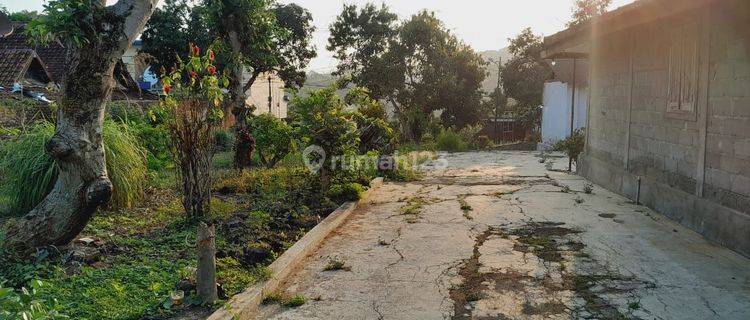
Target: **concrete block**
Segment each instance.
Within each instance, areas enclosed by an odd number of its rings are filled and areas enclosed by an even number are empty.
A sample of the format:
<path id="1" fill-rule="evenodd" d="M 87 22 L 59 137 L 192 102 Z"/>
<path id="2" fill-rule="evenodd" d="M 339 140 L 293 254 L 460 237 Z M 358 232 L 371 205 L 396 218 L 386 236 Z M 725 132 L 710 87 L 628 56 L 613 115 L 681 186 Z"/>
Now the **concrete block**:
<path id="1" fill-rule="evenodd" d="M 750 196 L 750 177 L 739 175 L 732 175 L 732 181 L 731 188 L 732 192 L 738 193 L 746 196 Z"/>
<path id="2" fill-rule="evenodd" d="M 750 159 L 750 138 L 745 138 L 747 139 L 740 139 L 734 142 L 734 153 L 738 158 L 745 159 Z M 746 165 L 750 166 L 750 162 Z"/>

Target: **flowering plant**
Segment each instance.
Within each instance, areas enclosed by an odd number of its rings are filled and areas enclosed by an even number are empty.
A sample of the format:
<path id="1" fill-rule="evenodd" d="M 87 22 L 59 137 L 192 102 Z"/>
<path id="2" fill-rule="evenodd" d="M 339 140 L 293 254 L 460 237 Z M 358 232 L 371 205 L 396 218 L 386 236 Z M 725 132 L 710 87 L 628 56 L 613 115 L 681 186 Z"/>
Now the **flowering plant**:
<path id="1" fill-rule="evenodd" d="M 224 94 L 223 89 L 228 87 L 229 81 L 227 77 L 218 72 L 216 66 L 214 65 L 215 55 L 212 49 L 208 49 L 204 55 L 201 55 L 201 49 L 197 46 L 190 44 L 188 61 L 184 61 L 178 57 L 178 66 L 174 67 L 170 73 L 162 72 L 164 75 L 161 80 L 163 91 L 163 95 L 161 101 L 164 106 L 171 108 L 175 108 L 181 101 L 188 100 L 204 100 L 213 104 L 214 108 L 211 108 L 209 118 L 214 120 L 223 118 L 223 113 L 220 107 Z"/>
<path id="2" fill-rule="evenodd" d="M 214 133 L 223 116 L 221 105 L 223 98 L 223 88 L 229 84 L 227 78 L 218 72 L 214 63 L 214 52 L 210 49 L 202 56 L 200 48 L 191 44 L 187 61 L 179 60 L 178 66 L 162 78 L 163 94 L 161 104 L 172 114 L 168 122 L 174 153 L 179 165 L 183 188 L 183 206 L 190 219 L 202 220 L 210 210 L 210 165 L 214 149 Z"/>

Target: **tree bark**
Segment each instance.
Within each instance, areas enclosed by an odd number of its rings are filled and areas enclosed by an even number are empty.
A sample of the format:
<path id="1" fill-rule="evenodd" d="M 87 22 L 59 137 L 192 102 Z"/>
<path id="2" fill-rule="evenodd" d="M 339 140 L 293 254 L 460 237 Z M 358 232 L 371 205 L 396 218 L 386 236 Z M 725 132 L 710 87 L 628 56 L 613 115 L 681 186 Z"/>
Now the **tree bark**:
<path id="1" fill-rule="evenodd" d="M 215 252 L 215 229 L 214 225 L 208 225 L 204 222 L 200 222 L 197 231 L 197 244 L 196 246 L 198 258 L 196 284 L 197 295 L 204 304 L 212 305 L 218 299 L 218 295 L 216 277 Z"/>
<path id="2" fill-rule="evenodd" d="M 254 148 L 254 140 L 246 139 L 246 137 L 252 137 L 247 124 L 247 120 L 253 111 L 246 106 L 246 85 L 243 78 L 244 68 L 242 63 L 235 61 L 232 68 L 231 79 L 231 102 L 232 112 L 235 117 L 235 129 L 237 138 L 235 147 L 234 164 L 236 168 L 241 170 L 250 167 L 251 164 L 252 152 Z M 241 56 L 241 45 L 237 32 L 230 29 L 228 33 L 233 55 L 237 57 Z M 257 76 L 255 74 L 249 82 L 253 81 Z"/>
<path id="3" fill-rule="evenodd" d="M 101 30 L 111 30 L 112 33 L 90 41 L 90 45 L 76 50 L 69 72 L 64 82 L 64 89 L 59 108 L 55 134 L 46 145 L 47 152 L 53 156 L 59 168 L 58 178 L 53 189 L 39 205 L 21 219 L 8 222 L 4 248 L 19 253 L 27 252 L 41 246 L 66 244 L 75 238 L 86 225 L 97 208 L 108 201 L 112 192 L 112 185 L 107 175 L 102 135 L 105 107 L 113 88 L 113 71 L 115 64 L 141 31 L 154 9 L 157 0 L 121 0 L 106 10 L 123 18 L 119 25 L 103 24 Z"/>
<path id="4" fill-rule="evenodd" d="M 140 88 L 137 82 L 133 78 L 130 74 L 124 62 L 120 59 L 115 65 L 114 72 L 113 76 L 119 85 L 120 85 L 124 88 L 129 92 L 136 92 L 140 94 L 141 92 Z"/>

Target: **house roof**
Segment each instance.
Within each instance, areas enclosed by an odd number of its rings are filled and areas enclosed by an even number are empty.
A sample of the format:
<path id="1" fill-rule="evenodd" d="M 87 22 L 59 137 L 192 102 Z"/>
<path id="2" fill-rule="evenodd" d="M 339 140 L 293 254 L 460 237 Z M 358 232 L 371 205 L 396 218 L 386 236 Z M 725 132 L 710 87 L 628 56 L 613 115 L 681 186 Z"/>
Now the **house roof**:
<path id="1" fill-rule="evenodd" d="M 677 13 L 707 5 L 721 0 L 637 0 L 632 3 L 618 8 L 588 22 L 576 25 L 547 37 L 544 40 L 545 50 L 544 57 L 549 58 L 562 58 L 573 55 L 585 56 L 588 52 L 588 43 L 591 38 L 619 31 L 666 17 Z"/>
<path id="2" fill-rule="evenodd" d="M 30 67 L 34 67 L 37 75 L 41 77 L 40 80 L 48 82 L 50 81 L 50 76 L 42 62 L 34 51 L 30 49 L 0 49 L 0 85 L 6 86 L 10 86 L 17 82 L 22 82 Z"/>
<path id="3" fill-rule="evenodd" d="M 41 61 L 54 82 L 61 82 L 65 75 L 67 67 L 66 58 L 68 51 L 66 47 L 59 43 L 54 43 L 44 46 L 30 44 L 27 37 L 24 32 L 24 24 L 15 24 L 15 30 L 10 36 L 4 37 L 0 37 L 0 50 L 7 49 L 30 49 L 35 51 Z"/>

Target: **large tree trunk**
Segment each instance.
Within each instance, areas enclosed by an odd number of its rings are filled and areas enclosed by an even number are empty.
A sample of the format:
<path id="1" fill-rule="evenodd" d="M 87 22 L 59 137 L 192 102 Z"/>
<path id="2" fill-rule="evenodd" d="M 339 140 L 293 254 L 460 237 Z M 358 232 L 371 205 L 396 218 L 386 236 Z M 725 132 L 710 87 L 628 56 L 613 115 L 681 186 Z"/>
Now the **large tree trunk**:
<path id="1" fill-rule="evenodd" d="M 20 220 L 8 222 L 4 248 L 21 253 L 41 246 L 66 244 L 77 236 L 86 225 L 97 208 L 108 201 L 112 192 L 112 185 L 107 175 L 102 135 L 105 106 L 113 87 L 113 70 L 116 62 L 120 60 L 124 52 L 141 31 L 154 9 L 157 0 L 122 0 L 107 9 L 110 13 L 124 17 L 122 24 L 113 26 L 108 21 L 102 24 L 102 29 L 114 32 L 107 37 L 97 33 L 98 39 L 91 39 L 90 45 L 79 49 L 70 65 L 70 71 L 65 79 L 63 95 L 60 103 L 55 134 L 46 145 L 47 152 L 54 157 L 59 168 L 58 178 L 53 189 L 42 202 Z"/>
<path id="2" fill-rule="evenodd" d="M 252 114 L 252 110 L 246 106 L 246 83 L 244 80 L 244 68 L 241 63 L 235 62 L 232 68 L 230 85 L 231 84 L 230 92 L 232 112 L 235 118 L 236 143 L 235 147 L 234 164 L 236 168 L 241 170 L 250 167 L 252 154 L 255 144 L 247 124 L 248 117 Z M 229 38 L 232 51 L 234 56 L 239 56 L 241 53 L 241 44 L 236 31 L 229 31 Z M 256 76 L 253 76 L 248 83 L 252 83 Z"/>

